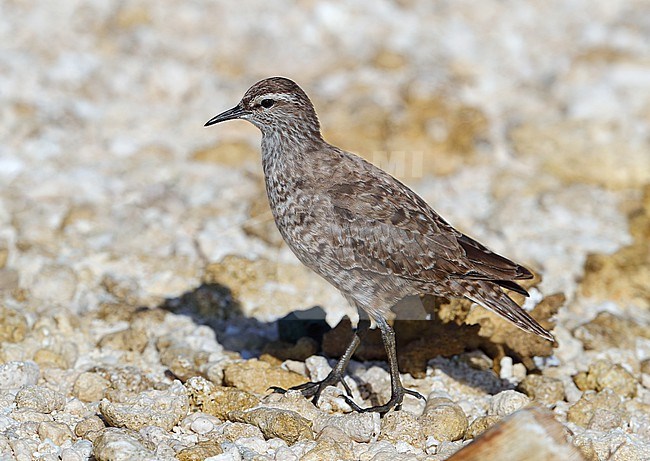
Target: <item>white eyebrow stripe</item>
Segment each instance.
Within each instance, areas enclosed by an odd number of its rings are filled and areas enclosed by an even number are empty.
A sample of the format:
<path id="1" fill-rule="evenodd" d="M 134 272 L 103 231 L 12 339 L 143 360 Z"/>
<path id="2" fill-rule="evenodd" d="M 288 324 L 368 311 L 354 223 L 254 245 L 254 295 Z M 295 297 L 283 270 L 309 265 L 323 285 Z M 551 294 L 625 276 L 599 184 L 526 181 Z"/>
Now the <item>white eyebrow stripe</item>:
<path id="1" fill-rule="evenodd" d="M 295 98 L 293 96 L 286 93 L 269 93 L 258 96 L 254 101 L 258 103 L 264 99 L 271 99 L 287 101 L 295 101 Z"/>

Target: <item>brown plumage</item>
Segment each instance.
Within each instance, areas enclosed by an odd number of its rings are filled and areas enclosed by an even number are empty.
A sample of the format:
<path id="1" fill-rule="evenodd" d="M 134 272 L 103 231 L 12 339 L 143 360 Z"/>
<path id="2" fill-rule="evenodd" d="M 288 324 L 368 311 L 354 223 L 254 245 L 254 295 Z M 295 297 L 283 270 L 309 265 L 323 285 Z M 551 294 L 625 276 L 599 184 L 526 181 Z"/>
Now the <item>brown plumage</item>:
<path id="1" fill-rule="evenodd" d="M 397 367 L 393 330 L 386 321 L 387 312 L 402 298 L 423 293 L 468 298 L 506 318 L 520 328 L 552 341 L 552 336 L 502 291 L 501 287 L 526 295 L 526 291 L 515 281 L 533 277 L 527 269 L 494 252 L 453 228 L 413 191 L 387 173 L 359 157 L 329 144 L 321 137 L 318 119 L 309 98 L 297 84 L 285 78 L 275 77 L 259 81 L 249 89 L 236 107 L 214 117 L 205 126 L 231 119 L 246 119 L 262 130 L 262 160 L 268 197 L 274 218 L 281 235 L 300 261 L 330 282 L 359 310 L 362 319 L 356 336 L 331 374 L 322 382 L 301 386 L 302 393 L 317 400 L 324 386 L 342 382 L 342 374 L 368 325 L 364 318 L 370 317 L 381 330 L 389 359 L 393 395 L 387 404 L 363 410 L 384 412 L 401 404 L 404 394 L 419 395 L 402 387 Z M 363 411 L 350 400 L 355 409 Z"/>

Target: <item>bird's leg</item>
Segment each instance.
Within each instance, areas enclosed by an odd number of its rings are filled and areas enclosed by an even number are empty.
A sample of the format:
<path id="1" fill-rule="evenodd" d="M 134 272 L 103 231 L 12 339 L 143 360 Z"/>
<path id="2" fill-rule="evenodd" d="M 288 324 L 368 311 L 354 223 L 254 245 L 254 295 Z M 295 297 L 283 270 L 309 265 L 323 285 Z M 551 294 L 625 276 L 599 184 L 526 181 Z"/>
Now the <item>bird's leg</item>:
<path id="1" fill-rule="evenodd" d="M 307 398 L 312 397 L 312 401 L 316 406 L 321 394 L 324 389 L 329 386 L 334 386 L 340 382 L 343 386 L 348 396 L 352 395 L 351 390 L 343 378 L 344 373 L 352 356 L 360 344 L 363 337 L 369 328 L 370 324 L 369 320 L 360 318 L 358 325 L 352 340 L 347 347 L 344 353 L 326 378 L 318 382 L 309 382 L 290 388 L 290 390 L 297 390 L 301 391 L 302 395 Z M 286 390 L 274 386 L 270 388 L 277 392 L 284 393 Z"/>
<path id="2" fill-rule="evenodd" d="M 361 412 L 373 412 L 386 413 L 395 407 L 399 409 L 402 403 L 404 395 L 408 394 L 423 400 L 426 400 L 420 393 L 403 387 L 400 376 L 398 366 L 394 331 L 387 322 L 383 318 L 375 319 L 381 332 L 382 338 L 388 358 L 391 381 L 391 398 L 385 404 L 366 408 L 361 408 L 349 398 L 346 398 L 347 403 L 356 411 Z"/>

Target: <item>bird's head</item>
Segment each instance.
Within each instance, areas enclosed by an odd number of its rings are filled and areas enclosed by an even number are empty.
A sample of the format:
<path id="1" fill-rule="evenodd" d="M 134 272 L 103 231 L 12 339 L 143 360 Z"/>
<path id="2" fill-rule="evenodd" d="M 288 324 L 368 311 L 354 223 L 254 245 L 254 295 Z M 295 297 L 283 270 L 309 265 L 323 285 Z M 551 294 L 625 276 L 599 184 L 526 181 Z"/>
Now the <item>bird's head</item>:
<path id="1" fill-rule="evenodd" d="M 237 119 L 247 120 L 256 126 L 265 134 L 281 132 L 286 134 L 295 131 L 312 134 L 320 137 L 320 128 L 317 116 L 310 100 L 304 91 L 292 80 L 282 77 L 271 77 L 258 82 L 248 89 L 237 106 L 214 117 L 204 125 L 209 126 L 223 121 Z"/>

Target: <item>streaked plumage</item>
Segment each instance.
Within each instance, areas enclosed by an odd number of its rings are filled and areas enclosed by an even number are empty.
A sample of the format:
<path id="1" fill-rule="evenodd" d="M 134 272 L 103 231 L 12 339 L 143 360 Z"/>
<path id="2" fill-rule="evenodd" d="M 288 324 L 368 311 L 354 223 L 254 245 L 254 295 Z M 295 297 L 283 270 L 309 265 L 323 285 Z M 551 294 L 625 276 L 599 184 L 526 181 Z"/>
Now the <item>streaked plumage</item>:
<path id="1" fill-rule="evenodd" d="M 247 91 L 238 106 L 211 119 L 206 125 L 236 118 L 249 120 L 262 131 L 262 160 L 269 202 L 277 226 L 285 241 L 301 261 L 341 291 L 350 302 L 376 322 L 381 329 L 389 356 L 393 381 L 393 396 L 388 404 L 373 408 L 383 412 L 401 403 L 404 392 L 412 393 L 401 386 L 396 368 L 395 351 L 389 351 L 392 331 L 385 320 L 388 311 L 403 297 L 423 293 L 468 298 L 506 318 L 519 327 L 549 340 L 554 338 L 502 291 L 501 287 L 528 295 L 515 281 L 533 277 L 527 269 L 491 251 L 481 244 L 453 228 L 413 191 L 387 173 L 361 158 L 329 144 L 322 139 L 318 119 L 310 100 L 298 85 L 285 78 L 275 77 L 259 81 Z M 341 376 L 334 376 L 325 383 L 302 391 L 317 398 L 325 384 L 334 384 Z M 343 359 L 349 360 L 356 346 L 352 343 Z"/>

